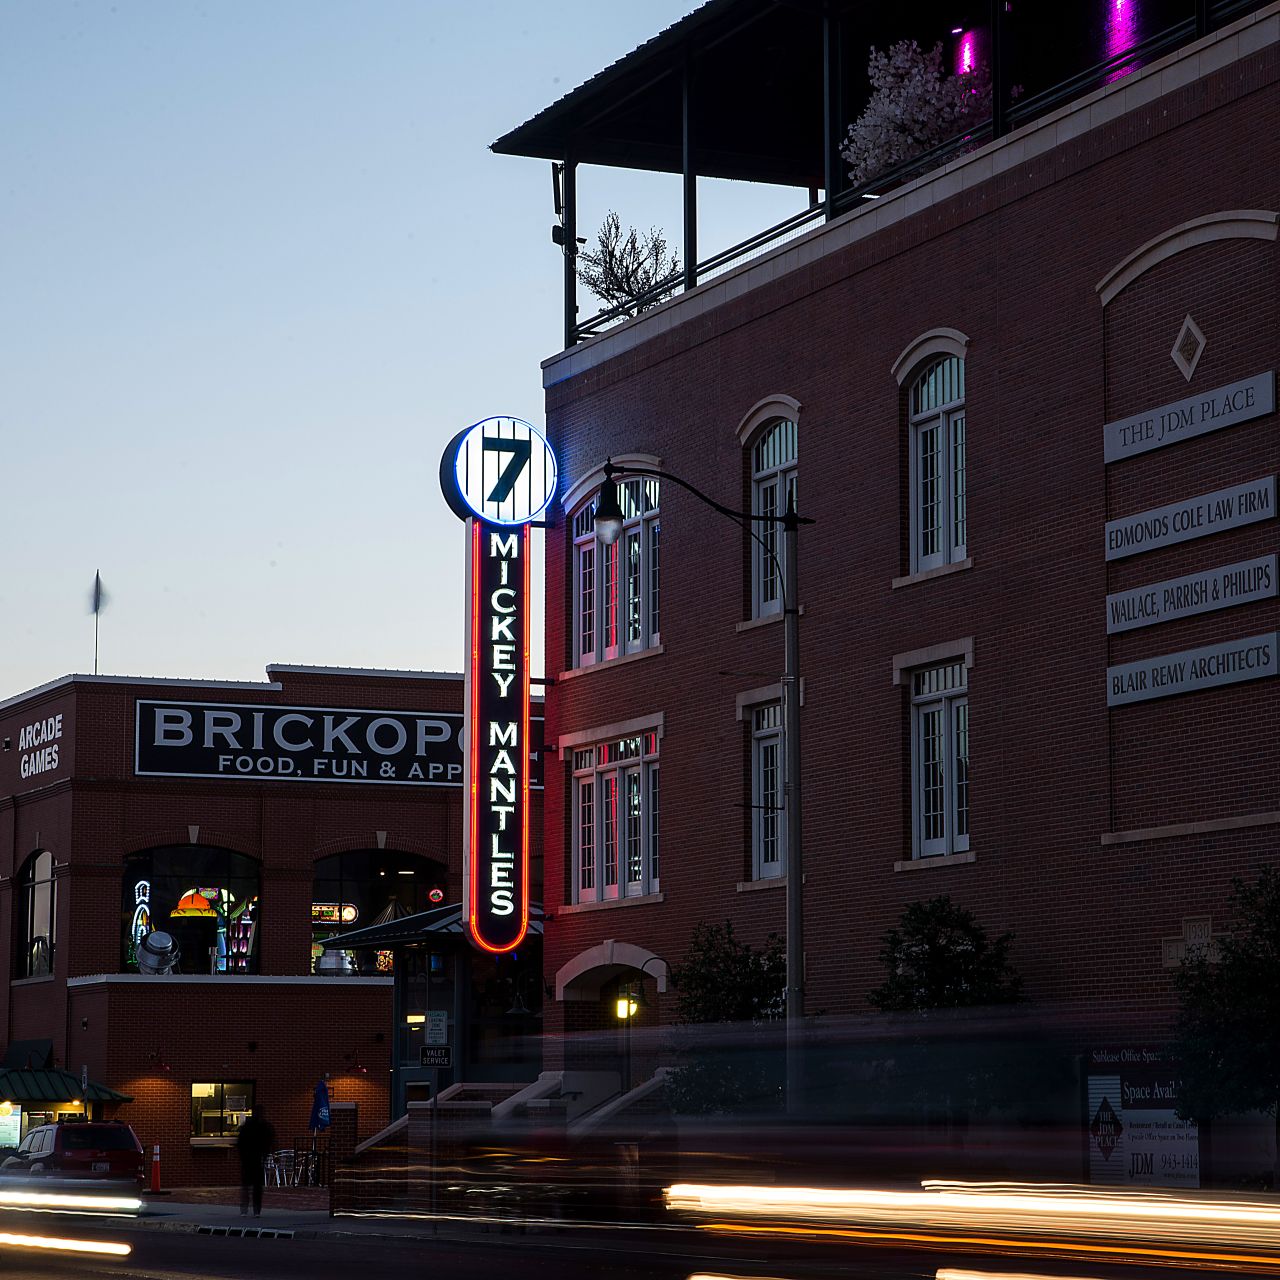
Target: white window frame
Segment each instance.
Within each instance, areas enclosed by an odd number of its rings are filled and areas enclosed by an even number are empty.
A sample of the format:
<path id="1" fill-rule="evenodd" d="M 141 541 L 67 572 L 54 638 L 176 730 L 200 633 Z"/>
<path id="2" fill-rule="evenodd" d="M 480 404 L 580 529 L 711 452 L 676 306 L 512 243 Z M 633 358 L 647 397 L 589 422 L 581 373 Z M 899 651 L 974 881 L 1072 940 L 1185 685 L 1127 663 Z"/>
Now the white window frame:
<path id="1" fill-rule="evenodd" d="M 911 381 L 908 394 L 909 427 L 910 549 L 910 570 L 915 574 L 967 559 L 965 360 L 960 356 L 945 354 L 931 357 Z M 922 442 L 927 432 L 938 431 L 936 484 L 939 488 L 935 501 L 926 504 L 924 488 L 926 477 L 922 462 Z M 935 548 L 925 550 L 925 505 L 937 507 L 939 534 Z M 936 371 L 950 394 L 924 399 L 927 382 Z"/>
<path id="2" fill-rule="evenodd" d="M 795 501 L 798 470 L 798 424 L 792 419 L 776 417 L 771 419 L 754 435 L 749 444 L 751 472 L 751 510 L 753 514 L 781 517 L 786 509 L 788 493 Z M 785 566 L 782 554 L 781 525 L 775 522 L 760 522 L 753 525 L 751 542 L 752 564 L 752 617 L 758 619 L 782 612 L 785 594 Z"/>
<path id="3" fill-rule="evenodd" d="M 969 755 L 967 666 L 965 658 L 961 656 L 908 672 L 911 707 L 911 752 L 912 858 L 938 857 L 968 851 L 971 802 Z M 941 743 L 941 779 L 929 770 L 927 761 L 931 735 L 935 743 Z M 936 805 L 930 805 L 927 794 L 930 789 L 938 792 Z"/>
<path id="4" fill-rule="evenodd" d="M 785 770 L 785 734 L 781 701 L 773 700 L 744 708 L 751 727 L 750 769 L 751 783 L 751 824 L 752 880 L 779 879 L 787 873 L 787 840 Z M 766 861 L 765 855 L 771 848 L 777 856 Z M 769 782 L 770 772 L 773 776 L 772 788 Z"/>
<path id="5" fill-rule="evenodd" d="M 574 904 L 608 901 L 659 893 L 660 734 L 651 728 L 611 740 L 572 747 L 571 814 L 572 873 L 571 900 Z M 636 802 L 635 812 L 628 812 L 632 796 Z"/>
<path id="6" fill-rule="evenodd" d="M 658 479 L 635 478 L 618 482 L 619 500 L 626 515 L 621 535 L 613 545 L 605 545 L 594 533 L 595 496 L 577 510 L 570 523 L 572 538 L 572 667 L 586 667 L 661 645 L 661 598 L 660 583 L 661 523 Z"/>

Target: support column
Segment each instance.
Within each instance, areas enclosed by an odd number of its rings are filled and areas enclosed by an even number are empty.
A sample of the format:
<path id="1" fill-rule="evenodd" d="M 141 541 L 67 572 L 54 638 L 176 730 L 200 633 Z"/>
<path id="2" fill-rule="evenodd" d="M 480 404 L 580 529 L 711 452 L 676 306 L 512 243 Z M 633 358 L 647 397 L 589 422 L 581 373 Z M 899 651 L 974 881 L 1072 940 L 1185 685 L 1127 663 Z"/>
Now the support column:
<path id="1" fill-rule="evenodd" d="M 682 165 L 683 187 L 683 246 L 684 256 L 683 283 L 686 290 L 694 288 L 697 282 L 697 202 L 692 101 L 694 73 L 690 54 L 686 48 L 682 85 Z"/>
<path id="2" fill-rule="evenodd" d="M 564 299 L 565 349 L 573 347 L 578 342 L 577 313 L 577 274 L 576 265 L 577 249 L 576 194 L 576 159 L 571 146 L 566 148 L 563 172 L 563 218 L 564 242 L 562 249 L 564 256 Z"/>
<path id="3" fill-rule="evenodd" d="M 1007 110 L 1009 98 L 1008 91 L 1006 8 L 1006 0 L 990 0 L 991 59 L 992 67 L 992 138 L 1002 137 L 1009 132 Z"/>
<path id="4" fill-rule="evenodd" d="M 830 0 L 824 6 L 822 18 L 824 119 L 823 123 L 824 169 L 823 179 L 825 218 L 829 221 L 835 214 L 835 195 L 841 179 L 842 101 L 843 97 L 842 30 L 840 14 L 832 11 Z"/>

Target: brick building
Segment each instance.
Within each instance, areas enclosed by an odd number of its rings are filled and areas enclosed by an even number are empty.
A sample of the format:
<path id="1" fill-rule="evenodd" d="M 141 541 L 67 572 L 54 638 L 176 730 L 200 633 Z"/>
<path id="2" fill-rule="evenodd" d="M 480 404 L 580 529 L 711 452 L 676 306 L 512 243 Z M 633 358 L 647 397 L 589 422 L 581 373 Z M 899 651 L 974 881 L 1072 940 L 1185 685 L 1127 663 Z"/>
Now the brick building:
<path id="1" fill-rule="evenodd" d="M 231 1143 L 249 1108 L 264 1107 L 284 1147 L 306 1133 L 315 1084 L 327 1078 L 334 1102 L 356 1103 L 361 1138 L 382 1129 L 409 1087 L 429 1074 L 416 1066 L 426 1008 L 447 1009 L 456 1070 L 440 1077 L 520 1079 L 538 1068 L 513 1050 L 512 993 L 536 1010 L 540 959 L 535 939 L 517 960 L 473 959 L 456 935 L 411 948 L 395 1026 L 391 951 L 324 952 L 320 941 L 338 932 L 416 916 L 437 917 L 461 901 L 461 679 L 457 675 L 272 666 L 261 684 L 70 675 L 0 704 L 0 953 L 12 967 L 0 995 L 6 1066 L 22 1069 L 56 1065 L 134 1099 L 117 1110 L 147 1144 L 159 1142 L 168 1185 L 236 1181 Z M 30 1105 L 20 1126 L 84 1112 L 83 1097 Z M 175 938 L 181 954 L 147 966 L 146 940 L 156 932 Z"/>
<path id="2" fill-rule="evenodd" d="M 751 942 L 785 930 L 786 867 L 781 734 L 782 598 L 774 535 L 754 540 L 670 481 L 622 481 L 623 536 L 610 548 L 592 527 L 605 461 L 674 473 L 727 507 L 779 513 L 790 491 L 813 523 L 799 532 L 806 1010 L 834 1017 L 868 1012 L 882 938 L 908 903 L 946 893 L 994 932 L 1011 930 L 1028 998 L 1071 1021 L 1077 1046 L 1162 1044 L 1174 1009 L 1170 970 L 1187 947 L 1223 930 L 1231 878 L 1277 862 L 1280 801 L 1276 482 L 1280 164 L 1280 5 L 1076 5 L 1049 15 L 997 2 L 960 27 L 941 6 L 803 5 L 713 0 L 494 144 L 496 151 L 553 160 L 565 198 L 558 243 L 574 244 L 577 170 L 589 164 L 683 173 L 685 197 L 684 279 L 665 282 L 641 314 L 580 318 L 571 254 L 566 269 L 566 348 L 543 363 L 548 433 L 561 458 L 563 519 L 547 536 L 548 767 L 545 811 L 548 1028 L 609 1028 L 619 984 L 644 983 L 647 1019 L 671 1014 L 665 979 L 699 922 L 731 919 Z M 906 36 L 992 66 L 991 117 L 949 150 L 855 183 L 836 149 L 866 98 L 866 50 Z M 808 210 L 750 244 L 698 264 L 697 178 L 738 178 L 811 187 Z"/>

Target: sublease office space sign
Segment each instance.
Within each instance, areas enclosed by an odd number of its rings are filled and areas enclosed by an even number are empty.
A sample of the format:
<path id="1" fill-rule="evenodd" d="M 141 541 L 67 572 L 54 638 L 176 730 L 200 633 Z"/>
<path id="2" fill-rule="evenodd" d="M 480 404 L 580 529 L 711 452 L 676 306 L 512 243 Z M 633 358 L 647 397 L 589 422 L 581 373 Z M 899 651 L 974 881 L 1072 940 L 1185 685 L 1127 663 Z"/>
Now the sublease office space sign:
<path id="1" fill-rule="evenodd" d="M 1109 521 L 1105 529 L 1106 546 L 1105 557 L 1108 562 L 1272 518 L 1276 515 L 1276 476 L 1271 475 Z"/>
<path id="2" fill-rule="evenodd" d="M 462 714 L 145 700 L 137 700 L 135 770 L 138 775 L 274 779 L 319 782 L 403 784 L 422 786 L 461 786 L 463 782 Z M 533 724 L 538 742 L 542 725 L 540 720 Z"/>
<path id="3" fill-rule="evenodd" d="M 1269 555 L 1154 583 L 1107 596 L 1107 633 L 1112 634 L 1277 596 L 1277 555 Z"/>
<path id="4" fill-rule="evenodd" d="M 1111 463 L 1202 435 L 1271 413 L 1275 407 L 1273 370 L 1107 424 L 1104 428 L 1105 462 Z"/>
<path id="5" fill-rule="evenodd" d="M 1117 706 L 1277 675 L 1277 645 L 1280 633 L 1269 632 L 1258 635 L 1109 667 L 1107 671 L 1107 706 Z"/>

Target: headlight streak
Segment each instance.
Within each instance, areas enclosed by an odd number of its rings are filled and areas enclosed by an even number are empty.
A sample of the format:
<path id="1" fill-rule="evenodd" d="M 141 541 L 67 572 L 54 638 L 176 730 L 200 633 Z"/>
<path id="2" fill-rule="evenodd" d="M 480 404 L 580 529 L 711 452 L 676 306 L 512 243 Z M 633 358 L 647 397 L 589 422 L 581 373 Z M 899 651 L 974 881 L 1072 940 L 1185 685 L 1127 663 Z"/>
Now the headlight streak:
<path id="1" fill-rule="evenodd" d="M 25 1191 L 0 1188 L 0 1209 L 15 1209 L 70 1210 L 84 1212 L 119 1213 L 138 1213 L 142 1207 L 142 1200 L 136 1197 L 35 1191 Z"/>
<path id="2" fill-rule="evenodd" d="M 128 1257 L 132 1251 L 132 1246 L 124 1244 L 54 1237 L 37 1236 L 0 1232 L 0 1247 L 8 1246 L 35 1249 L 121 1257 Z"/>
<path id="3" fill-rule="evenodd" d="M 938 1180 L 925 1183 L 922 1191 L 761 1186 L 672 1185 L 665 1193 L 668 1208 L 724 1219 L 770 1219 L 770 1226 L 718 1222 L 719 1229 L 759 1232 L 777 1230 L 787 1234 L 844 1235 L 860 1238 L 876 1234 L 916 1242 L 956 1243 L 1001 1234 L 1007 1238 L 983 1243 L 1006 1244 L 1016 1236 L 1024 1247 L 1042 1249 L 1044 1237 L 1054 1237 L 1054 1245 L 1086 1253 L 1118 1254 L 1161 1247 L 1182 1258 L 1280 1266 L 1280 1204 L 1155 1190 L 1146 1193 L 1099 1188 L 1007 1183 L 964 1183 Z M 1276 1251 L 1270 1256 L 1257 1256 L 1252 1250 Z"/>
<path id="4" fill-rule="evenodd" d="M 999 1272 L 981 1271 L 944 1267 L 937 1270 L 935 1280 L 1097 1280 L 1093 1277 L 1085 1277 L 1051 1276 L 1040 1273 L 1012 1272 L 1003 1271 Z"/>

